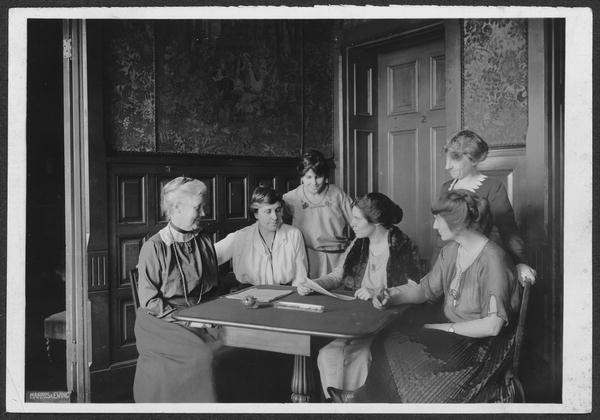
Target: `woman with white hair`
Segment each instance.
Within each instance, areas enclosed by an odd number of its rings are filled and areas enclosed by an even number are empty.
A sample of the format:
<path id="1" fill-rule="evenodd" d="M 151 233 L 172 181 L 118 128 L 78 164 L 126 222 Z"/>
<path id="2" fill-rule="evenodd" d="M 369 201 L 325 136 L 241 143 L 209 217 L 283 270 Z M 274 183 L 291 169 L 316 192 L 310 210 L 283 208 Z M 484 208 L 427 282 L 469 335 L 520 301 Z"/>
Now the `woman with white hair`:
<path id="1" fill-rule="evenodd" d="M 168 225 L 144 243 L 140 252 L 138 266 L 138 291 L 140 306 L 137 312 L 135 327 L 136 344 L 139 354 L 134 382 L 134 398 L 136 402 L 214 402 L 215 396 L 212 373 L 213 352 L 221 343 L 205 329 L 191 328 L 187 323 L 175 320 L 171 315 L 176 309 L 197 304 L 206 299 L 207 295 L 216 286 L 218 281 L 216 253 L 210 236 L 201 231 L 199 222 L 204 213 L 206 186 L 201 181 L 186 177 L 177 177 L 163 187 L 163 199 L 162 206 L 169 219 Z"/>

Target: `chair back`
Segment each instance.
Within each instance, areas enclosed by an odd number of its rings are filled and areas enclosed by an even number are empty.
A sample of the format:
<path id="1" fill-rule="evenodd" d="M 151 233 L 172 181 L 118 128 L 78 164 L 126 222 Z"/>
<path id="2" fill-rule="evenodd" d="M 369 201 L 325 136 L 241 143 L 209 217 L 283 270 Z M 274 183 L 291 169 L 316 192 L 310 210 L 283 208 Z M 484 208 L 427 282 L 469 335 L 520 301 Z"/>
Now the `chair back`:
<path id="1" fill-rule="evenodd" d="M 134 268 L 129 271 L 129 281 L 131 289 L 133 301 L 134 301 L 135 307 L 137 310 L 140 306 L 140 303 L 138 293 L 138 272 L 137 268 Z"/>
<path id="2" fill-rule="evenodd" d="M 518 321 L 517 328 L 515 334 L 515 339 L 513 359 L 513 364 L 512 369 L 514 374 L 517 375 L 519 366 L 520 359 L 520 355 L 522 343 L 525 332 L 525 327 L 527 312 L 528 304 L 530 293 L 531 285 L 529 282 L 525 282 L 522 295 Z"/>

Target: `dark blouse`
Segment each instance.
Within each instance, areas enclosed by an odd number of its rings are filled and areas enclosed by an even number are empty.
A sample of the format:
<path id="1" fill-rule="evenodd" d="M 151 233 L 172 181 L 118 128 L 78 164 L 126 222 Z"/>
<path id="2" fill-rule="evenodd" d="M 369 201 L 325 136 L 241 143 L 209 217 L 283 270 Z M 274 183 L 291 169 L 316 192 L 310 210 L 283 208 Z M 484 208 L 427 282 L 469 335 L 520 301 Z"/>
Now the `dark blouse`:
<path id="1" fill-rule="evenodd" d="M 149 314 L 169 321 L 173 321 L 169 314 L 179 307 L 198 303 L 202 296 L 217 284 L 217 259 L 211 239 L 205 233 L 200 233 L 195 237 L 185 242 L 170 241 L 168 236 L 164 235 L 165 228 L 145 242 L 140 252 L 138 266 L 138 293 L 141 307 L 146 309 Z"/>

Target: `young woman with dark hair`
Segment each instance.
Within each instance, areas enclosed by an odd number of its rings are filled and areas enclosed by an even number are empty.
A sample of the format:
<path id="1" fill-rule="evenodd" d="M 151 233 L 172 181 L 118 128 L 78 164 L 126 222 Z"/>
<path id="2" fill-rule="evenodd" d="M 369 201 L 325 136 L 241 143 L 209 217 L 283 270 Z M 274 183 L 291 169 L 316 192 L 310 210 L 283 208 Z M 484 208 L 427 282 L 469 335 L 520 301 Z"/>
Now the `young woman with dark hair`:
<path id="1" fill-rule="evenodd" d="M 329 290 L 341 287 L 353 291 L 356 297 L 363 300 L 369 300 L 381 293 L 384 289 L 405 284 L 411 279 L 420 279 L 419 259 L 416 247 L 410 239 L 395 225 L 401 221 L 403 214 L 402 209 L 384 194 L 372 192 L 359 199 L 352 209 L 352 218 L 351 225 L 356 235 L 356 239 L 351 244 L 340 260 L 337 267 L 330 273 L 315 280 L 322 287 Z M 321 377 L 322 386 L 326 397 L 328 397 L 327 387 L 331 386 L 354 390 L 365 382 L 371 358 L 369 349 L 372 338 L 354 340 L 335 340 L 321 349 L 317 361 Z M 299 293 L 304 295 L 311 292 L 310 288 L 300 283 L 297 288 Z"/>
<path id="2" fill-rule="evenodd" d="M 297 168 L 301 183 L 297 188 L 287 193 L 283 197 L 286 204 L 286 210 L 291 219 L 291 223 L 302 232 L 307 249 L 309 265 L 309 278 L 315 278 L 327 274 L 337 266 L 350 241 L 348 235 L 347 228 L 352 217 L 351 212 L 351 199 L 345 192 L 335 185 L 329 183 L 329 169 L 323 155 L 315 149 L 302 155 Z"/>

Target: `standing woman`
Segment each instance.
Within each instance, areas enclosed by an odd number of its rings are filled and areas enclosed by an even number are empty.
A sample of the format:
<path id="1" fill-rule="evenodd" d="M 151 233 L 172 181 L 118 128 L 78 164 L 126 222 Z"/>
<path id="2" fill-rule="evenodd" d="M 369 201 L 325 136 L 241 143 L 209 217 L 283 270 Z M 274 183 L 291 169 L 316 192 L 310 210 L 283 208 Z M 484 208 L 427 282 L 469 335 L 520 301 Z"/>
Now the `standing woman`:
<path id="1" fill-rule="evenodd" d="M 282 223 L 283 199 L 270 187 L 257 187 L 254 191 L 250 202 L 250 206 L 257 221 L 254 224 L 234 232 L 215 244 L 216 251 L 219 265 L 232 259 L 233 271 L 237 280 L 242 283 L 257 285 L 266 284 L 295 284 L 297 280 L 304 280 L 307 275 L 307 261 L 304 243 L 301 232 L 296 228 Z"/>
<path id="2" fill-rule="evenodd" d="M 215 402 L 212 368 L 213 352 L 221 344 L 206 329 L 192 328 L 185 322 L 175 320 L 171 315 L 176 309 L 200 303 L 217 283 L 217 260 L 212 241 L 209 236 L 200 231 L 199 221 L 204 214 L 204 196 L 207 190 L 205 184 L 193 178 L 177 177 L 164 186 L 162 207 L 169 219 L 168 225 L 144 243 L 140 252 L 138 266 L 138 291 L 140 307 L 137 311 L 135 325 L 136 346 L 139 354 L 134 381 L 134 401 L 142 402 Z"/>
<path id="3" fill-rule="evenodd" d="M 283 197 L 286 204 L 286 209 L 292 219 L 292 225 L 296 227 L 302 232 L 307 249 L 309 268 L 309 278 L 316 278 L 330 273 L 338 264 L 349 243 L 349 239 L 346 232 L 351 220 L 352 202 L 349 196 L 337 186 L 328 182 L 329 169 L 324 157 L 320 152 L 312 150 L 302 156 L 297 167 L 301 182 L 297 188 L 287 193 Z"/>
<path id="4" fill-rule="evenodd" d="M 315 280 L 321 287 L 329 290 L 341 287 L 354 291 L 356 297 L 363 300 L 369 300 L 387 288 L 406 284 L 410 279 L 415 280 L 420 278 L 419 258 L 416 245 L 395 225 L 402 220 L 403 210 L 383 193 L 371 192 L 360 198 L 352 209 L 352 220 L 351 225 L 357 237 L 342 257 L 337 267 L 330 273 Z M 324 396 L 329 397 L 327 388 L 331 386 L 351 390 L 360 387 L 366 379 L 371 359 L 370 346 L 373 337 L 362 339 L 350 340 L 336 339 L 320 350 L 317 361 L 320 373 Z M 305 295 L 311 292 L 310 288 L 300 283 L 297 288 L 299 294 Z"/>
<path id="5" fill-rule="evenodd" d="M 511 257 L 516 265 L 519 282 L 527 281 L 535 284 L 536 271 L 529 266 L 524 242 L 520 235 L 515 219 L 514 212 L 508 197 L 504 184 L 500 181 L 483 174 L 478 170 L 477 165 L 487 157 L 488 145 L 478 134 L 469 130 L 463 130 L 450 139 L 444 147 L 446 155 L 446 167 L 452 178 L 443 184 L 441 190 L 442 195 L 448 191 L 463 189 L 475 193 L 482 198 L 486 198 L 489 203 L 493 228 L 489 237 L 504 248 Z M 437 251 L 443 245 L 440 243 Z"/>

